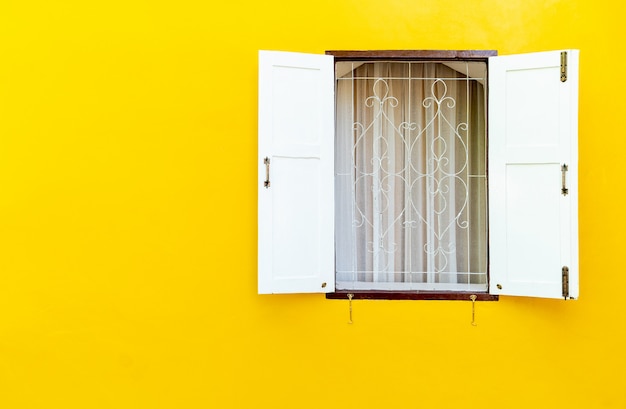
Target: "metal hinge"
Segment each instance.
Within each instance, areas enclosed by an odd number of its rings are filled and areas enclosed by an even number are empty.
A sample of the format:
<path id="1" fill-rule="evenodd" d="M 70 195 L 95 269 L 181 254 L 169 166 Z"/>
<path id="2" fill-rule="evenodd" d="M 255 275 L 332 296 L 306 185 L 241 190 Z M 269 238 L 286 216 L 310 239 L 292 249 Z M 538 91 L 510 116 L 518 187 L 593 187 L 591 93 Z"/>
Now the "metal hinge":
<path id="1" fill-rule="evenodd" d="M 562 269 L 562 295 L 566 301 L 569 296 L 569 269 L 567 266 L 563 266 Z"/>
<path id="2" fill-rule="evenodd" d="M 561 51 L 561 63 L 560 78 L 561 82 L 566 82 L 567 78 L 567 52 L 563 51 L 562 53 Z"/>

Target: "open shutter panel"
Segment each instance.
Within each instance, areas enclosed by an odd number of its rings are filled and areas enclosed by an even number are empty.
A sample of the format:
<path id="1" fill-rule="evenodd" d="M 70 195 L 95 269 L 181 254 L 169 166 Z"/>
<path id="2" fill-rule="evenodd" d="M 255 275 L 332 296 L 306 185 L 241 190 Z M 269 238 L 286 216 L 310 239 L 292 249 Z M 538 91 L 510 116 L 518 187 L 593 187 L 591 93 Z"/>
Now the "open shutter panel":
<path id="1" fill-rule="evenodd" d="M 578 49 L 518 55 L 491 57 L 489 63 L 489 211 L 490 294 L 559 298 L 577 298 L 578 294 L 577 155 Z M 564 284 L 563 276 L 564 267 L 568 277 Z"/>
<path id="2" fill-rule="evenodd" d="M 268 51 L 259 51 L 259 87 L 258 228 L 258 293 L 293 293 L 334 292 L 334 73 L 332 56 Z"/>

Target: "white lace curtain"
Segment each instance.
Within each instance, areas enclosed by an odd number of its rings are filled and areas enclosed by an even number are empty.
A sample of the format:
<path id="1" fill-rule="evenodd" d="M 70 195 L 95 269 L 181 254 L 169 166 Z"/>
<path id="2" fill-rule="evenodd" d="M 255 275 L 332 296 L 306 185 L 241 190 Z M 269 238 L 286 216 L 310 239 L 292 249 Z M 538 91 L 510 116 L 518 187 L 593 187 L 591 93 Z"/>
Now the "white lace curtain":
<path id="1" fill-rule="evenodd" d="M 486 288 L 486 244 L 485 101 L 482 80 L 473 79 L 440 63 L 379 63 L 355 65 L 337 81 L 337 161 L 336 166 L 337 224 L 337 287 L 348 289 L 373 289 L 478 290 Z"/>

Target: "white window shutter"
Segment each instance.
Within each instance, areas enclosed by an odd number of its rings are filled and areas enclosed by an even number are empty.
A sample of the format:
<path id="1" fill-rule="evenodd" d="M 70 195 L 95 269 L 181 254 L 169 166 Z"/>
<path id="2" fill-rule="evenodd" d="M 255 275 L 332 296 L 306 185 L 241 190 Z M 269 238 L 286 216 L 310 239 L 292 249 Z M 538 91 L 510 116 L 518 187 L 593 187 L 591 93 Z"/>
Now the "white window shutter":
<path id="1" fill-rule="evenodd" d="M 322 293 L 334 291 L 334 69 L 332 56 L 270 51 L 259 51 L 258 179 L 258 293 Z M 269 186 L 265 186 L 269 174 Z"/>
<path id="2" fill-rule="evenodd" d="M 489 228 L 490 294 L 559 298 L 566 294 L 568 298 L 578 298 L 578 193 L 577 176 L 578 68 L 579 50 L 558 51 L 495 57 L 489 58 Z M 563 267 L 568 269 L 568 282 L 563 283 Z M 563 179 L 568 193 L 563 194 Z M 561 80 L 562 69 L 567 77 Z"/>

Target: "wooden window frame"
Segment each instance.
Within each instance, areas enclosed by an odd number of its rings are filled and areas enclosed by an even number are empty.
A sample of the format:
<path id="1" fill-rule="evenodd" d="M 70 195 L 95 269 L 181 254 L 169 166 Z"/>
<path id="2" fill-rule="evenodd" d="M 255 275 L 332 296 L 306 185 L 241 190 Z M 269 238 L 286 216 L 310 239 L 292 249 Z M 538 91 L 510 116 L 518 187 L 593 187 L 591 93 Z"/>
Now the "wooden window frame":
<path id="1" fill-rule="evenodd" d="M 483 62 L 488 66 L 489 58 L 498 55 L 497 50 L 383 50 L 369 51 L 363 50 L 355 51 L 330 50 L 325 52 L 325 55 L 333 55 L 335 62 L 358 61 L 454 61 Z M 436 291 L 423 291 L 415 290 L 411 291 L 351 290 L 336 290 L 326 294 L 326 299 L 346 299 L 351 295 L 353 299 L 402 300 L 457 300 L 472 301 L 473 295 L 477 301 L 499 301 L 498 295 L 489 294 L 489 285 L 484 292 Z M 487 276 L 489 281 L 489 266 Z M 487 147 L 489 139 L 487 135 Z"/>

